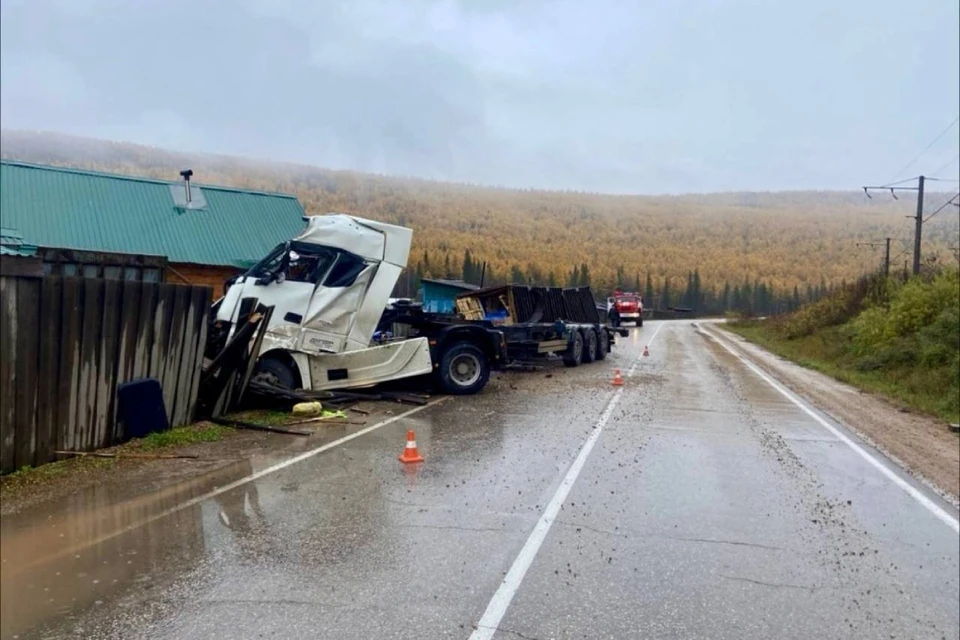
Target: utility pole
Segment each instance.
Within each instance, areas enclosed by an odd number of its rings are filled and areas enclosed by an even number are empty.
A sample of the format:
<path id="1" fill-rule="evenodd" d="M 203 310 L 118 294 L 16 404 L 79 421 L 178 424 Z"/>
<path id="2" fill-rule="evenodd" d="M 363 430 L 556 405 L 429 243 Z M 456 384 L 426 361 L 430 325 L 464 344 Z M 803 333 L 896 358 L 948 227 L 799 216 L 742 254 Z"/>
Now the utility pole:
<path id="1" fill-rule="evenodd" d="M 926 177 L 921 175 L 916 178 L 918 181 L 918 186 L 914 187 L 907 187 L 894 185 L 872 186 L 864 186 L 863 189 L 866 196 L 871 199 L 870 190 L 889 190 L 894 199 L 898 199 L 896 195 L 896 191 L 917 191 L 917 211 L 915 219 L 915 231 L 913 265 L 913 271 L 914 275 L 919 274 L 920 268 L 921 240 L 922 235 L 923 213 L 923 206 L 924 188 Z M 909 180 L 901 181 L 898 185 L 903 183 L 913 181 Z M 907 218 L 913 218 L 913 216 L 907 216 Z"/>
<path id="2" fill-rule="evenodd" d="M 923 219 L 923 203 L 925 176 L 921 175 L 918 178 L 918 188 L 917 207 L 915 231 L 913 263 L 913 274 L 918 275 L 920 271 L 921 251 L 921 239 Z"/>
<path id="3" fill-rule="evenodd" d="M 891 238 L 887 237 L 885 240 L 885 252 L 884 273 L 885 279 L 889 279 L 890 263 L 890 252 Z"/>
<path id="4" fill-rule="evenodd" d="M 890 264 L 890 252 L 891 238 L 887 237 L 884 244 L 876 243 L 857 243 L 857 247 L 865 246 L 874 248 L 882 246 L 885 246 L 885 254 L 883 270 L 885 278 L 889 278 Z"/>

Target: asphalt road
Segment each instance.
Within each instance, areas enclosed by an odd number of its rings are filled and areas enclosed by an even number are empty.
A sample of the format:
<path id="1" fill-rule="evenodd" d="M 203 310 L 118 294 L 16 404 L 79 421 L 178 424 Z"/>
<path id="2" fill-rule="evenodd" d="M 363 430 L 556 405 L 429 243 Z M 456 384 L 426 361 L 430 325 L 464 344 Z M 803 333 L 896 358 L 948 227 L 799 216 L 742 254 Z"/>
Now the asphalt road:
<path id="1" fill-rule="evenodd" d="M 18 582 L 3 581 L 3 638 L 474 638 L 957 638 L 960 634 L 960 556 L 955 510 L 816 410 L 788 398 L 692 323 L 649 323 L 618 344 L 611 360 L 574 369 L 510 375 L 479 397 L 451 398 L 298 460 L 257 468 L 242 465 L 163 496 L 162 506 L 127 515 L 129 530 L 103 539 L 67 522 L 81 512 L 4 519 L 5 539 L 36 537 L 34 548 L 21 542 L 15 558 L 4 548 L 4 573 L 16 566 Z M 396 461 L 407 429 L 414 428 L 425 464 L 406 469 Z M 41 540 L 46 529 L 62 532 L 62 548 Z M 609 384 L 614 366 L 625 371 L 622 391 Z M 94 522 L 105 505 L 90 505 Z"/>

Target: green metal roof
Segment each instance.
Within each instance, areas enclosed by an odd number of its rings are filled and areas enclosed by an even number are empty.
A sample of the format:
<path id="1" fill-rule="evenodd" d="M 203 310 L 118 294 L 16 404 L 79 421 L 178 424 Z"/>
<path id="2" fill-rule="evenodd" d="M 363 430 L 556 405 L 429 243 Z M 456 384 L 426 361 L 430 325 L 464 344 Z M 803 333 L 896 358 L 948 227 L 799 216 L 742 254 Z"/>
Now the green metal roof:
<path id="1" fill-rule="evenodd" d="M 16 256 L 23 257 L 31 257 L 36 255 L 37 247 L 23 242 L 22 234 L 14 229 L 4 227 L 0 227 L 0 255 Z"/>
<path id="2" fill-rule="evenodd" d="M 170 182 L 3 160 L 0 164 L 0 217 L 5 227 L 12 227 L 31 245 L 72 249 L 166 256 L 169 261 L 213 265 L 247 266 L 257 261 L 278 244 L 299 234 L 304 226 L 304 210 L 294 195 L 249 191 L 191 183 L 195 200 L 206 205 L 201 209 L 177 207 L 171 185 L 182 189 L 183 182 Z"/>

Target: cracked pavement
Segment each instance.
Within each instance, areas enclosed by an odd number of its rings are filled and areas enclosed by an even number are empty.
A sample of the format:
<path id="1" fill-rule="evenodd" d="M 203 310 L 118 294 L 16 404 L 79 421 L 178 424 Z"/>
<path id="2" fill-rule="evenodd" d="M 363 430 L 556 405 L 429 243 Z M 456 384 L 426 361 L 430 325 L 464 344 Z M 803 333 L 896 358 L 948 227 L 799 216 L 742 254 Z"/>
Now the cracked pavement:
<path id="1" fill-rule="evenodd" d="M 665 323 L 646 359 L 639 355 L 659 325 L 653 321 L 620 341 L 606 363 L 498 376 L 479 397 L 453 398 L 251 482 L 155 520 L 141 502 L 116 503 L 108 486 L 79 492 L 56 513 L 37 510 L 3 519 L 1 637 L 5 638 L 337 638 L 468 638 L 613 394 L 610 372 L 639 363 L 493 636 L 506 638 L 958 638 L 959 567 L 958 535 L 841 442 L 746 369 L 743 364 L 685 322 Z M 396 461 L 407 429 L 414 429 L 425 464 L 404 468 Z M 208 490 L 260 470 L 248 467 L 210 479 Z M 50 533 L 77 552 L 66 556 L 36 534 Z M 129 529 L 118 535 L 101 535 L 116 521 Z"/>

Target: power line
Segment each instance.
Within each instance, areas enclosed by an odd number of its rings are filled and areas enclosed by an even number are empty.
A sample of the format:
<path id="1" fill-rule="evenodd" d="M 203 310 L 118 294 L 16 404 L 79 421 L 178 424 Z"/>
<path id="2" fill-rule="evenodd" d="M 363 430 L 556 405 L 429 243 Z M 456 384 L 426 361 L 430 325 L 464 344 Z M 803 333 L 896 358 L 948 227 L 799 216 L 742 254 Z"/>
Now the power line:
<path id="1" fill-rule="evenodd" d="M 932 173 L 936 174 L 945 169 L 951 165 L 958 160 L 960 160 L 960 154 L 958 154 L 958 155 L 948 162 L 936 170 L 932 172 Z"/>
<path id="2" fill-rule="evenodd" d="M 924 222 L 928 221 L 937 214 L 948 206 L 952 204 L 952 205 L 960 207 L 960 203 L 954 202 L 960 195 L 960 191 L 945 202 L 937 209 L 926 218 L 925 217 Z"/>
<path id="3" fill-rule="evenodd" d="M 945 134 L 960 120 L 960 116 L 958 116 L 931 141 L 927 146 L 900 170 L 896 172 L 891 180 L 895 179 L 899 175 L 911 167 Z"/>

